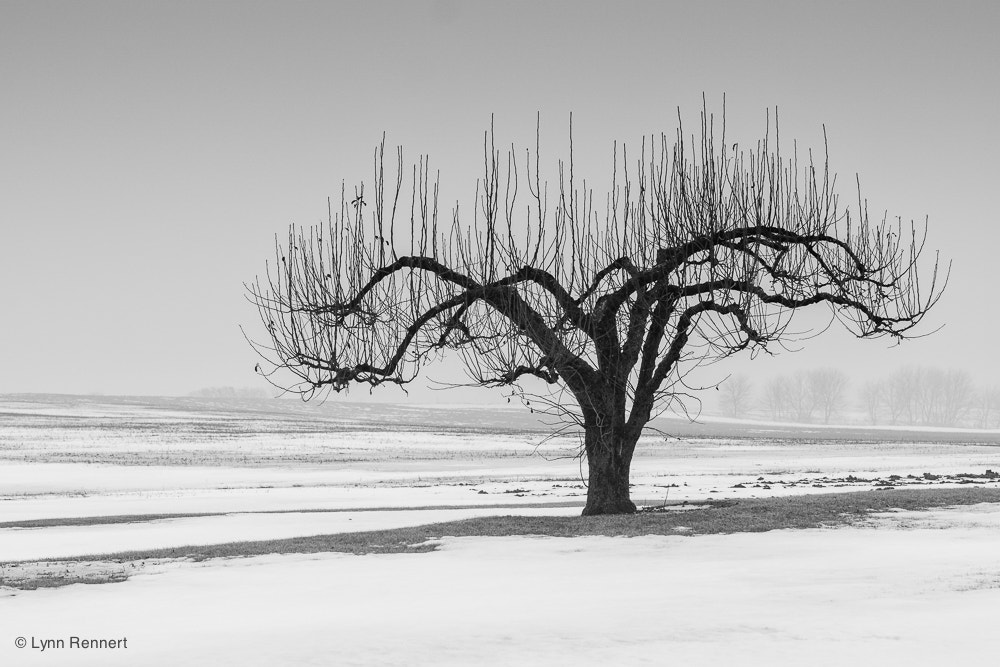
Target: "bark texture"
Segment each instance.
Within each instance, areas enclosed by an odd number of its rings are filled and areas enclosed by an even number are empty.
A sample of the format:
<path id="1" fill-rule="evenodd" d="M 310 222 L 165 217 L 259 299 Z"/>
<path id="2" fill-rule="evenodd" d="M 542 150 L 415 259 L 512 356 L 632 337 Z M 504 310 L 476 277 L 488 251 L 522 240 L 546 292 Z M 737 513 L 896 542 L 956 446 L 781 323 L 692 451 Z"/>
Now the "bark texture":
<path id="1" fill-rule="evenodd" d="M 630 500 L 629 481 L 631 458 L 636 443 L 626 436 L 605 431 L 595 426 L 589 426 L 585 436 L 588 465 L 588 487 L 587 502 L 582 514 L 586 516 L 608 514 L 629 514 L 636 512 L 636 505 Z"/>

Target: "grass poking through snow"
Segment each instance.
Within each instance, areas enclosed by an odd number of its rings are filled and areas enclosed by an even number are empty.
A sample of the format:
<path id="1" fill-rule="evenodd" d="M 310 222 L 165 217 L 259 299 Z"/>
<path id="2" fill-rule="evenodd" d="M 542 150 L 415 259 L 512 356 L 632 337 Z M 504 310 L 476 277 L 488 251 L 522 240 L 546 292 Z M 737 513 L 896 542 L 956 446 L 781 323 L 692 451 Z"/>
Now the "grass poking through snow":
<path id="1" fill-rule="evenodd" d="M 132 571 L 139 572 L 147 561 L 179 558 L 197 560 L 277 554 L 334 552 L 357 554 L 427 553 L 437 548 L 436 540 L 445 537 L 487 536 L 498 537 L 531 535 L 536 536 L 567 537 L 587 536 L 700 535 L 843 526 L 861 523 L 874 513 L 895 509 L 918 510 L 982 503 L 1000 503 L 1000 488 L 967 487 L 947 489 L 914 489 L 818 494 L 773 498 L 712 501 L 692 509 L 654 509 L 624 516 L 573 517 L 541 516 L 493 516 L 385 530 L 200 546 L 190 546 L 71 558 L 55 563 L 7 564 L 0 567 L 0 585 L 26 589 L 80 583 L 104 583 L 125 580 Z M 87 573 L 85 569 L 99 562 L 104 566 Z"/>

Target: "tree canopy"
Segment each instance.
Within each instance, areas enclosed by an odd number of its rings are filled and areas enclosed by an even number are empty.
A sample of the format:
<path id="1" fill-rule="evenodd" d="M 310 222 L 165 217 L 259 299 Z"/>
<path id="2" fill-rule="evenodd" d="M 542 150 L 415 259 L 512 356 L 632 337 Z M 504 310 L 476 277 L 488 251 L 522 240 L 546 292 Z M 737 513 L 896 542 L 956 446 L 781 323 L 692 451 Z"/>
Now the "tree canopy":
<path id="1" fill-rule="evenodd" d="M 635 443 L 651 418 L 678 396 L 684 374 L 695 365 L 745 351 L 760 352 L 787 337 L 792 314 L 801 307 L 824 306 L 858 338 L 907 337 L 941 296 L 948 277 L 934 256 L 929 267 L 920 266 L 927 229 L 886 217 L 872 221 L 859 194 L 855 211 L 839 202 L 825 149 L 820 160 L 781 157 L 776 121 L 755 145 L 745 148 L 726 140 L 725 122 L 702 110 L 699 137 L 685 135 L 681 122 L 672 136 L 646 137 L 636 151 L 614 144 L 612 176 L 606 191 L 598 194 L 574 172 L 572 124 L 568 159 L 558 161 L 554 191 L 543 177 L 537 133 L 534 150 L 497 150 L 492 129 L 485 134 L 483 168 L 470 212 L 456 203 L 447 219 L 439 214 L 439 186 L 423 156 L 408 170 L 398 148 L 394 168 L 387 175 L 384 138 L 375 151 L 373 180 L 348 192 L 345 185 L 324 226 L 291 228 L 264 277 L 248 287 L 271 340 L 257 347 L 270 365 L 265 372 L 283 387 L 308 395 L 324 389 L 342 391 L 353 385 L 407 384 L 444 349 L 458 351 L 474 384 L 503 387 L 533 376 L 552 387 L 549 406 L 582 426 L 590 473 L 587 513 L 634 511 L 626 486 Z"/>

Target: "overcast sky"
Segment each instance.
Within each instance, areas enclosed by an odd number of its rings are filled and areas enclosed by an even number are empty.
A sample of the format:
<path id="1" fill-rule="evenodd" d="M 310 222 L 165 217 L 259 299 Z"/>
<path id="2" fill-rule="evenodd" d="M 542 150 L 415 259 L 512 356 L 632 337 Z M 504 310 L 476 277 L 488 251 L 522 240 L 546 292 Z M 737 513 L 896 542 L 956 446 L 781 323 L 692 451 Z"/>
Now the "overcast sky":
<path id="1" fill-rule="evenodd" d="M 259 386 L 239 324 L 255 332 L 255 311 L 245 303 L 242 283 L 262 272 L 277 233 L 325 218 L 326 198 L 369 173 L 371 150 L 384 131 L 412 157 L 429 152 L 446 189 L 472 183 L 481 163 L 481 134 L 494 113 L 499 137 L 523 145 L 532 141 L 536 111 L 542 116 L 543 150 L 554 160 L 561 155 L 570 110 L 583 161 L 611 153 L 612 142 L 675 129 L 676 109 L 696 120 L 703 92 L 716 108 L 725 92 L 730 132 L 749 141 L 762 131 L 768 106 L 780 111 L 782 136 L 821 148 L 826 125 L 832 165 L 849 200 L 857 172 L 873 212 L 930 222 L 930 243 L 955 263 L 950 289 L 924 329 L 945 325 L 937 335 L 893 347 L 832 332 L 810 342 L 802 352 L 754 363 L 735 359 L 730 368 L 762 375 L 832 364 L 865 378 L 910 363 L 967 369 L 981 382 L 997 382 L 999 317 L 993 299 L 1000 226 L 997 221 L 1000 88 L 999 3 L 987 2 L 396 2 L 57 2 L 0 0 L 0 392 L 36 392 L 181 394 L 210 385 Z"/>

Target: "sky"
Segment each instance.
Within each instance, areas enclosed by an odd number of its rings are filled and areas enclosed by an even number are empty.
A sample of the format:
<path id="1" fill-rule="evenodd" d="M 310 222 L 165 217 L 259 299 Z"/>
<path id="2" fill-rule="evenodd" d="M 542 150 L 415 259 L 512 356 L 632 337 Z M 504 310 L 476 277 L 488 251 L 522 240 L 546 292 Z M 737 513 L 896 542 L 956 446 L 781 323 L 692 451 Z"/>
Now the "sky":
<path id="1" fill-rule="evenodd" d="M 242 284 L 263 273 L 277 234 L 325 219 L 327 198 L 369 174 L 372 148 L 386 131 L 388 145 L 402 144 L 409 158 L 428 152 L 447 196 L 470 201 L 482 157 L 482 133 L 494 116 L 498 138 L 524 146 L 534 140 L 536 113 L 541 117 L 543 156 L 562 157 L 570 111 L 581 164 L 603 173 L 614 140 L 634 143 L 650 133 L 673 133 L 678 111 L 695 120 L 705 98 L 717 110 L 725 93 L 729 133 L 752 140 L 764 131 L 767 109 L 779 108 L 782 137 L 794 137 L 801 147 L 822 148 L 824 126 L 844 199 L 853 198 L 856 173 L 873 214 L 930 222 L 929 245 L 953 263 L 952 284 L 922 329 L 936 334 L 896 346 L 832 331 L 807 343 L 801 352 L 763 359 L 734 359 L 717 369 L 760 377 L 831 364 L 862 380 L 914 363 L 966 370 L 980 383 L 995 383 L 1000 350 L 993 342 L 1000 318 L 990 299 L 999 232 L 996 213 L 1000 49 L 993 33 L 1000 22 L 1000 5 L 987 2 L 234 2 L 63 2 L 0 0 L 0 391 L 175 395 L 210 386 L 265 387 L 253 371 L 257 358 L 240 333 L 262 334 Z M 457 400 L 417 389 L 423 400 Z"/>

